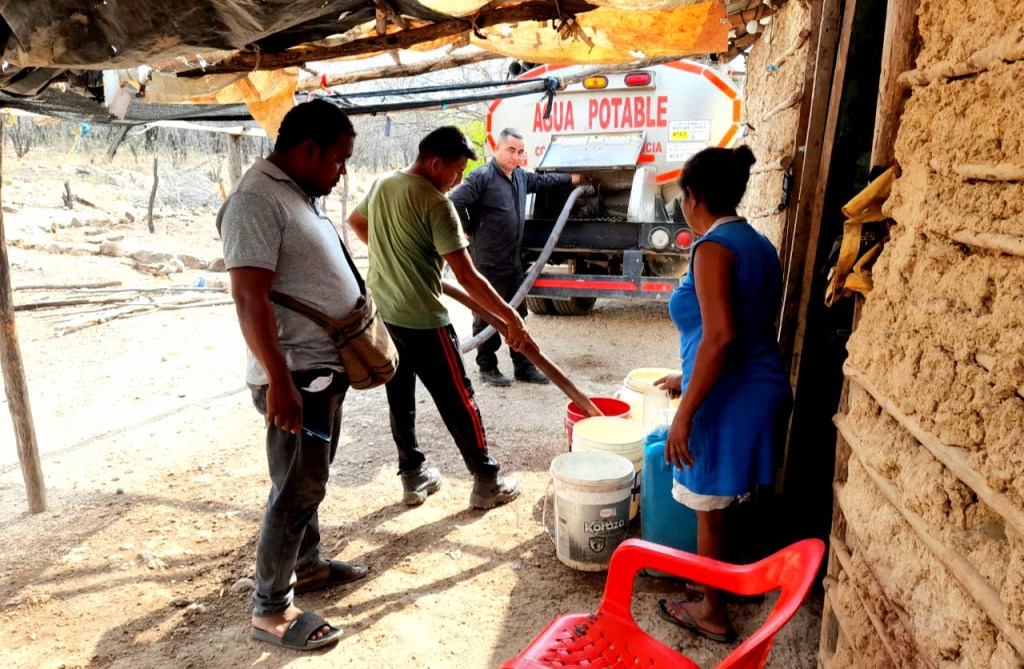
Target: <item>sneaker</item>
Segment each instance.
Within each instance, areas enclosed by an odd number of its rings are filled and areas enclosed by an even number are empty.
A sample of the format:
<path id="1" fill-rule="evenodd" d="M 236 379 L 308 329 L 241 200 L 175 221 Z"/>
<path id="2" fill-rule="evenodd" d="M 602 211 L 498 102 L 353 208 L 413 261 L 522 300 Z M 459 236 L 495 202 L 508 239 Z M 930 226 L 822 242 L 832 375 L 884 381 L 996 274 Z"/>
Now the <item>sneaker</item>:
<path id="1" fill-rule="evenodd" d="M 518 482 L 514 477 L 500 476 L 494 479 L 476 477 L 470 499 L 471 506 L 478 509 L 489 509 L 512 501 L 519 495 Z"/>
<path id="2" fill-rule="evenodd" d="M 509 378 L 505 376 L 496 368 L 492 369 L 480 369 L 480 377 L 483 382 L 496 386 L 503 387 L 511 386 L 512 382 Z"/>
<path id="3" fill-rule="evenodd" d="M 536 367 L 531 365 L 531 366 L 517 370 L 515 372 L 514 376 L 517 381 L 535 384 L 546 384 L 550 383 L 549 379 L 541 372 Z"/>
<path id="4" fill-rule="evenodd" d="M 439 470 L 435 468 L 420 468 L 419 470 L 408 472 L 401 472 L 401 477 L 403 488 L 403 503 L 407 506 L 416 506 L 425 502 L 428 496 L 435 493 L 441 488 L 442 480 Z"/>

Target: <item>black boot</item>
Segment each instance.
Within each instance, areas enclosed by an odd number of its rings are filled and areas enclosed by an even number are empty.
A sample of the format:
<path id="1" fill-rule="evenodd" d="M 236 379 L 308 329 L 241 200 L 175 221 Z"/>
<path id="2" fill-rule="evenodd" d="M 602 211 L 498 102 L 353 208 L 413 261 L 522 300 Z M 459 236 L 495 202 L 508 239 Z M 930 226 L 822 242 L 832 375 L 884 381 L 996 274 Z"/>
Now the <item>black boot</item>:
<path id="1" fill-rule="evenodd" d="M 496 386 L 503 387 L 507 387 L 511 385 L 512 381 L 501 373 L 497 368 L 489 369 L 480 368 L 480 377 L 483 382 Z"/>
<path id="2" fill-rule="evenodd" d="M 517 381 L 535 384 L 547 384 L 551 381 L 533 365 L 529 365 L 516 369 L 514 376 Z"/>

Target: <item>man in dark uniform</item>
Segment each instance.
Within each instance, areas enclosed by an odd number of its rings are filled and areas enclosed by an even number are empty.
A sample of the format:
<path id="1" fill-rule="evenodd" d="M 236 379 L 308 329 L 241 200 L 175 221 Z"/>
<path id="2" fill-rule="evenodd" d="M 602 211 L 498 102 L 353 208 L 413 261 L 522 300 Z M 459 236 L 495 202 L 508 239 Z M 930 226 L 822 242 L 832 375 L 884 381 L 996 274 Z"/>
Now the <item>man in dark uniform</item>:
<path id="1" fill-rule="evenodd" d="M 525 146 L 523 135 L 515 129 L 505 128 L 498 136 L 494 157 L 490 162 L 476 169 L 449 196 L 463 222 L 463 226 L 470 239 L 470 248 L 474 264 L 504 300 L 510 301 L 525 279 L 525 272 L 520 255 L 525 219 L 526 195 L 548 188 L 580 183 L 580 174 L 538 174 L 525 171 L 519 166 L 525 162 Z M 512 382 L 498 370 L 497 352 L 501 346 L 500 337 L 492 336 L 478 346 L 476 359 L 482 381 L 499 386 L 509 386 Z M 521 353 L 510 349 L 516 380 L 531 383 L 548 383 L 548 379 Z M 474 336 L 488 325 L 476 316 L 473 325 Z M 528 312 L 524 303 L 517 308 L 524 319 Z"/>

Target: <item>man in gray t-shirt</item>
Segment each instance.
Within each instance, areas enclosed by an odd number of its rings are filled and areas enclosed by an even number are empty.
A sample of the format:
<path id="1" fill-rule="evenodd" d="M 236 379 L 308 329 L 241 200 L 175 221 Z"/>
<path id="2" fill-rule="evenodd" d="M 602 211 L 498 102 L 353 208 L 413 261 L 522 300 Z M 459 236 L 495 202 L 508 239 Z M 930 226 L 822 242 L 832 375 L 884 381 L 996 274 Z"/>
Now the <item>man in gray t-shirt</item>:
<path id="1" fill-rule="evenodd" d="M 286 294 L 338 319 L 350 313 L 359 297 L 359 287 L 334 226 L 319 207 L 318 199 L 331 191 L 343 174 L 354 145 L 355 131 L 345 113 L 327 101 L 317 100 L 293 107 L 282 122 L 273 152 L 265 159 L 258 159 L 220 210 L 217 219 L 240 326 L 248 348 L 247 378 L 255 406 L 267 419 L 266 448 L 272 486 L 257 545 L 251 637 L 298 650 L 312 650 L 338 641 L 342 632 L 314 613 L 301 611 L 293 602 L 293 595 L 364 578 L 367 567 L 321 557 L 317 509 L 325 494 L 330 465 L 337 450 L 343 401 L 349 383 L 332 342 L 324 329 L 301 314 L 271 303 L 270 290 Z"/>

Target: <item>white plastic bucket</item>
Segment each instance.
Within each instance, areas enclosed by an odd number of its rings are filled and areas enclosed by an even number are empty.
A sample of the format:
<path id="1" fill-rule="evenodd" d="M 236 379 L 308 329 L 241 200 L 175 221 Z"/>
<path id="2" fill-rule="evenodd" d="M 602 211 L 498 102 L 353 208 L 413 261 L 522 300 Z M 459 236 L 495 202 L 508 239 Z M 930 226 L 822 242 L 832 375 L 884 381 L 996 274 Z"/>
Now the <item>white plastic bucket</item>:
<path id="1" fill-rule="evenodd" d="M 642 423 L 644 418 L 644 408 L 645 392 L 654 387 L 654 383 L 659 379 L 670 374 L 678 374 L 680 370 L 668 368 L 639 368 L 630 371 L 624 380 L 622 386 L 612 397 L 626 402 L 631 408 L 630 418 L 637 423 Z M 674 408 L 680 403 L 678 398 L 670 402 L 670 406 Z"/>
<path id="2" fill-rule="evenodd" d="M 645 434 L 643 427 L 626 418 L 602 417 L 590 417 L 577 422 L 574 426 L 572 450 L 583 452 L 602 452 L 615 454 L 627 458 L 633 465 L 635 474 L 632 487 L 629 520 L 635 518 L 639 510 L 640 494 L 640 485 L 644 454 L 643 445 Z"/>
<path id="3" fill-rule="evenodd" d="M 567 566 L 584 571 L 601 571 L 607 569 L 613 552 L 627 536 L 630 493 L 635 474 L 632 462 L 619 455 L 597 452 L 571 452 L 559 455 L 551 462 L 550 469 L 554 490 L 555 541 L 557 558 Z"/>

